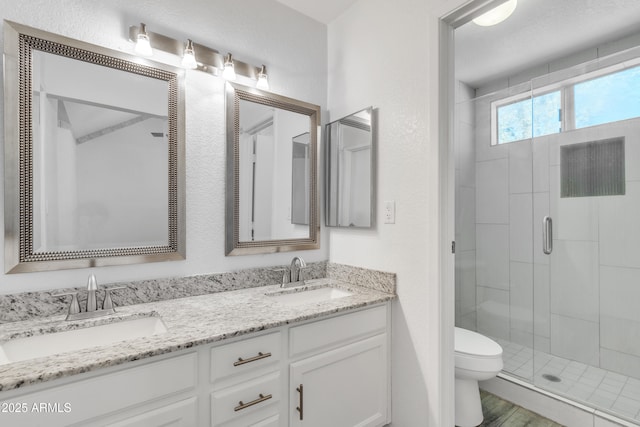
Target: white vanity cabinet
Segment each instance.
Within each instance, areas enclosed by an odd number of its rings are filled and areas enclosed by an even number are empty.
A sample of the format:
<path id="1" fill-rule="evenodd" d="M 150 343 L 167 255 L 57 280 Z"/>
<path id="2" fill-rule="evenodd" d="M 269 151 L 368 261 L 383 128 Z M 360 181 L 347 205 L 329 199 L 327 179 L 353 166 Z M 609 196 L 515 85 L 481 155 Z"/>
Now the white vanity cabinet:
<path id="1" fill-rule="evenodd" d="M 390 422 L 389 405 L 389 352 L 387 328 L 387 306 L 383 306 L 291 328 L 290 333 L 290 351 L 294 361 L 290 365 L 289 395 L 290 399 L 290 427 L 373 427 L 382 426 Z M 309 354 L 313 356 L 300 357 Z"/>
<path id="2" fill-rule="evenodd" d="M 51 427 L 76 425 L 81 426 L 142 426 L 159 425 L 154 419 L 179 420 L 165 425 L 187 426 L 197 419 L 197 353 L 193 351 L 178 356 L 165 357 L 158 361 L 151 359 L 149 363 L 134 362 L 137 366 L 131 367 L 126 364 L 100 372 L 82 375 L 82 380 L 71 377 L 58 381 L 45 382 L 36 386 L 10 391 L 12 397 L 0 400 L 0 426 L 22 427 L 45 426 Z"/>
<path id="3" fill-rule="evenodd" d="M 177 427 L 277 427 L 320 426 L 325 427 L 382 426 L 390 422 L 388 329 L 390 303 L 277 328 L 159 356 L 0 393 L 0 422 L 1 426 L 66 426 L 155 427 L 159 425 Z M 298 410 L 302 398 L 303 419 Z"/>

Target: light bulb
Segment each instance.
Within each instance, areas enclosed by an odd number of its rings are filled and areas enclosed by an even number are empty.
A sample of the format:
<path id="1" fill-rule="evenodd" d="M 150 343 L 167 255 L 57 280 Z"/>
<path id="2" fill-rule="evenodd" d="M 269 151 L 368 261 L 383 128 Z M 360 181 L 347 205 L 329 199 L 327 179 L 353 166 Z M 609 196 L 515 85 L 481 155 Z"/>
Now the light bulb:
<path id="1" fill-rule="evenodd" d="M 263 90 L 268 90 L 269 88 L 268 77 L 266 73 L 266 66 L 264 65 L 263 64 L 258 74 L 258 79 L 256 84 L 256 88 Z"/>
<path id="2" fill-rule="evenodd" d="M 473 22 L 481 26 L 492 26 L 497 24 L 507 19 L 514 11 L 517 5 L 517 0 L 509 0 L 504 3 L 500 5 L 480 16 L 474 19 L 473 18 Z"/>
<path id="3" fill-rule="evenodd" d="M 192 40 L 188 39 L 183 55 L 182 62 L 182 67 L 189 69 L 196 69 L 198 65 L 195 56 Z"/>
<path id="4" fill-rule="evenodd" d="M 140 27 L 140 31 L 137 37 L 135 48 L 135 52 L 140 55 L 145 56 L 153 56 L 153 51 L 150 44 L 150 40 L 146 31 L 146 25 L 142 23 Z"/>
<path id="5" fill-rule="evenodd" d="M 233 62 L 232 56 L 229 52 L 225 60 L 224 67 L 222 73 L 222 77 L 227 80 L 234 80 L 236 79 L 236 75 Z"/>

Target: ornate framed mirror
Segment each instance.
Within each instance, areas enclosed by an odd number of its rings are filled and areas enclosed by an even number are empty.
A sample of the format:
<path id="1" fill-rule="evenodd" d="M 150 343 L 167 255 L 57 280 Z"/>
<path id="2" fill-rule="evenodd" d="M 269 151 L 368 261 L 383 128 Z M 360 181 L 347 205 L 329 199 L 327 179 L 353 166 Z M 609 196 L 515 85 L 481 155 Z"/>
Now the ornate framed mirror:
<path id="1" fill-rule="evenodd" d="M 315 105 L 236 84 L 227 83 L 226 103 L 227 117 L 227 137 L 226 234 L 225 251 L 227 255 L 239 255 L 313 249 L 319 248 L 319 223 L 317 177 L 317 153 L 320 116 L 320 107 Z"/>
<path id="2" fill-rule="evenodd" d="M 5 270 L 10 273 L 76 268 L 185 259 L 184 151 L 184 102 L 182 72 L 176 68 L 152 62 L 119 52 L 5 21 Z"/>

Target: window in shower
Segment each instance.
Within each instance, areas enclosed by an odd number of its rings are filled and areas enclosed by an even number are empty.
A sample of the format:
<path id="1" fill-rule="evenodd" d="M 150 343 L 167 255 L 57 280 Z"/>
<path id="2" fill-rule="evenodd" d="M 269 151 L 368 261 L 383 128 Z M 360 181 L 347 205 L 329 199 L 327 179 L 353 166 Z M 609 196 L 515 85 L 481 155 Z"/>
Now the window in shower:
<path id="1" fill-rule="evenodd" d="M 508 101 L 502 105 L 497 105 L 494 112 L 496 120 L 497 131 L 493 144 L 502 144 L 560 132 L 561 128 L 561 91 L 554 91 L 529 98 L 521 99 L 512 102 Z"/>
<path id="2" fill-rule="evenodd" d="M 619 65 L 612 68 L 600 70 L 542 88 L 536 89 L 533 99 L 530 92 L 493 101 L 491 105 L 491 144 L 495 145 L 519 141 L 560 132 L 640 117 L 640 65 L 621 70 Z"/>
<path id="3" fill-rule="evenodd" d="M 589 80 L 574 85 L 575 125 L 576 129 L 617 121 L 640 117 L 640 67 L 635 67 Z"/>

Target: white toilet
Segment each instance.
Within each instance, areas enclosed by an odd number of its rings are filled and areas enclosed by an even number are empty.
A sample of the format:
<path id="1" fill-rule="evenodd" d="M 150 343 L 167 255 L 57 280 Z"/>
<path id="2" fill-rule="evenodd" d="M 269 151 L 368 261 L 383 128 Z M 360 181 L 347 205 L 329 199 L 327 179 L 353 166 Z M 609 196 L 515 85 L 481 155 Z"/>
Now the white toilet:
<path id="1" fill-rule="evenodd" d="M 455 425 L 461 427 L 475 427 L 482 423 L 483 417 L 478 384 L 479 380 L 486 380 L 494 377 L 503 369 L 502 348 L 498 343 L 478 333 L 456 327 L 455 332 Z"/>

